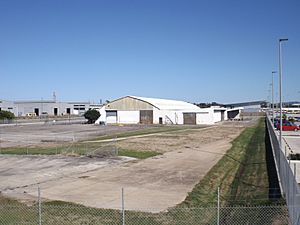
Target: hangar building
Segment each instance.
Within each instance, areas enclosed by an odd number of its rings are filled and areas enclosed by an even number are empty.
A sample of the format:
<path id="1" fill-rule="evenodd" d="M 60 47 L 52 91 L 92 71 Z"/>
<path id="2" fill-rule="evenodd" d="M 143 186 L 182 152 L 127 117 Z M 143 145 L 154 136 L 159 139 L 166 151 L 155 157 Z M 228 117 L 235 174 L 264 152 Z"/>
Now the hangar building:
<path id="1" fill-rule="evenodd" d="M 126 96 L 110 102 L 100 109 L 101 116 L 95 123 L 120 124 L 195 124 L 213 124 L 220 121 L 227 120 L 226 108 L 206 108 L 202 109 L 193 104 L 181 101 L 151 98 L 132 96 Z"/>

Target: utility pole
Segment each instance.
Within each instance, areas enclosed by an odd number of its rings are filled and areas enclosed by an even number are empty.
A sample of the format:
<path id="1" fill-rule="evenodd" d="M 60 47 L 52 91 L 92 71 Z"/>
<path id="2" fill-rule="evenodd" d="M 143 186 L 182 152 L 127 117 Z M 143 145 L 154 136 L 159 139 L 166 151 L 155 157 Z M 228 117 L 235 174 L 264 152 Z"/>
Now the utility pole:
<path id="1" fill-rule="evenodd" d="M 281 43 L 285 41 L 288 41 L 288 39 L 279 39 L 279 73 L 280 77 L 279 75 L 280 80 L 279 78 L 280 88 L 280 141 L 279 139 L 280 145 L 281 150 L 282 148 L 282 60 L 281 47 Z"/>

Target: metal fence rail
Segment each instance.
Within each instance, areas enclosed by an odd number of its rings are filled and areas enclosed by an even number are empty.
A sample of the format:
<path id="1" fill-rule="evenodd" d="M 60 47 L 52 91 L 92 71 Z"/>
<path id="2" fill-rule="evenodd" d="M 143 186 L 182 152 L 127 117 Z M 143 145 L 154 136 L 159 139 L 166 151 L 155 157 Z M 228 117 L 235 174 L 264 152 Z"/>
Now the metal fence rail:
<path id="1" fill-rule="evenodd" d="M 6 125 L 12 125 L 27 124 L 31 123 L 42 124 L 68 124 L 83 123 L 87 121 L 84 117 L 77 116 L 73 116 L 71 117 L 51 117 L 23 118 L 5 119 L 0 119 L 0 126 L 1 124 Z"/>
<path id="2" fill-rule="evenodd" d="M 268 129 L 274 157 L 278 175 L 279 175 L 280 183 L 283 195 L 284 195 L 287 203 L 290 218 L 292 225 L 296 225 L 300 224 L 300 189 L 290 165 L 290 161 L 288 159 L 285 151 L 281 147 L 277 136 L 271 121 L 269 117 L 267 117 L 267 125 Z"/>
<path id="3" fill-rule="evenodd" d="M 122 210 L 98 209 L 85 207 L 78 205 L 68 205 L 50 204 L 44 203 L 39 210 L 38 204 L 30 206 L 22 205 L 0 205 L 0 224 L 11 225 L 31 225 L 35 224 L 48 225 L 86 225 L 90 224 L 97 225 L 114 225 L 118 224 L 135 225 L 157 225 L 161 224 L 166 225 L 214 225 L 218 224 L 217 207 L 205 208 L 179 208 L 171 209 L 166 212 L 155 213 L 135 211 L 125 211 L 123 216 Z M 219 224 L 226 225 L 270 225 L 274 224 L 287 225 L 289 224 L 287 213 L 287 208 L 284 206 L 259 206 L 257 207 L 221 207 Z"/>

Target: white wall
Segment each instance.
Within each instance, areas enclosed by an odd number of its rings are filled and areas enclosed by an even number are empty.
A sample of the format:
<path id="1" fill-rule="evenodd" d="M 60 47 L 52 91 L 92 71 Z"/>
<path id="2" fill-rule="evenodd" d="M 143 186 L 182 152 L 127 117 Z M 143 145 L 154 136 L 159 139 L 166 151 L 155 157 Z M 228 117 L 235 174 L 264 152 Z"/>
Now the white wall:
<path id="1" fill-rule="evenodd" d="M 100 113 L 100 116 L 95 123 L 96 124 L 105 123 L 115 123 L 134 124 L 138 124 L 140 119 L 140 112 L 138 111 L 117 111 L 117 118 L 115 117 L 109 117 L 107 118 L 105 105 L 97 111 L 101 112 Z"/>
<path id="2" fill-rule="evenodd" d="M 117 116 L 110 116 L 106 117 L 106 123 L 109 124 L 114 124 L 118 122 L 118 120 Z"/>
<path id="3" fill-rule="evenodd" d="M 159 124 L 159 118 L 161 117 L 163 121 L 163 124 L 183 124 L 183 112 L 179 111 L 157 110 L 159 109 L 154 108 L 153 111 L 153 123 L 155 124 Z"/>
<path id="4" fill-rule="evenodd" d="M 227 111 L 228 110 L 224 111 L 224 120 L 227 121 L 228 120 L 228 116 Z"/>
<path id="5" fill-rule="evenodd" d="M 194 113 L 190 111 L 170 111 L 154 109 L 154 124 L 158 124 L 159 122 L 159 117 L 162 117 L 163 119 L 163 124 L 166 124 L 166 116 L 174 123 L 172 124 L 177 124 L 181 125 L 184 124 L 183 113 Z M 208 125 L 214 124 L 214 111 L 212 108 L 208 108 L 202 109 L 199 108 L 199 110 L 194 112 L 195 114 L 196 112 L 196 124 L 199 125 L 203 124 Z M 221 112 L 219 115 L 220 121 L 221 119 Z"/>
<path id="6" fill-rule="evenodd" d="M 221 120 L 221 111 L 214 111 L 214 120 L 213 118 L 214 123 L 222 121 Z"/>
<path id="7" fill-rule="evenodd" d="M 140 121 L 140 112 L 138 111 L 118 111 L 117 114 L 118 119 L 117 120 L 118 123 L 131 124 L 138 124 Z"/>
<path id="8" fill-rule="evenodd" d="M 103 107 L 98 110 L 100 114 L 100 117 L 96 120 L 95 124 L 100 124 L 100 121 L 102 123 L 106 123 L 106 110 L 104 105 Z"/>
<path id="9" fill-rule="evenodd" d="M 198 126 L 199 125 L 203 124 L 208 125 L 214 124 L 214 116 L 213 109 L 211 108 L 203 108 L 205 109 L 200 109 L 196 116 Z"/>

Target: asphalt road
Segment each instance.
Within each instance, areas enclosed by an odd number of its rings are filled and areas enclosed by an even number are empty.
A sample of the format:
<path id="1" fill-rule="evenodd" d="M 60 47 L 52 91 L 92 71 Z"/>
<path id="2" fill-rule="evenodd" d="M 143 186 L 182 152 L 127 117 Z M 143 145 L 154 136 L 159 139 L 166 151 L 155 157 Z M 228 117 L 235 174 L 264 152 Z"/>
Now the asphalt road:
<path id="1" fill-rule="evenodd" d="M 282 134 L 282 136 L 284 140 L 284 142 L 287 147 L 287 149 L 292 151 L 292 153 L 300 153 L 300 131 L 283 131 Z"/>

